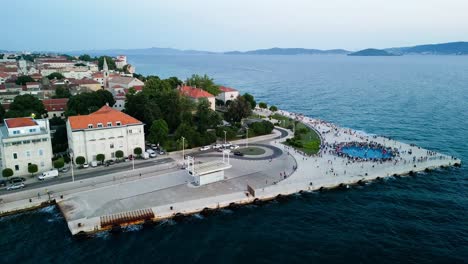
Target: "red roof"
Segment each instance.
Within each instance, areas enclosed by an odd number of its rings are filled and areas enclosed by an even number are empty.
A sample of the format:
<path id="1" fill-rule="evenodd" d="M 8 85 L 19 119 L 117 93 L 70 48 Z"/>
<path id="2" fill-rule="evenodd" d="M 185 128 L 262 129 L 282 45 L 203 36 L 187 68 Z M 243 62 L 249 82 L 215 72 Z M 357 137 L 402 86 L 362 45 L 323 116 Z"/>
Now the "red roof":
<path id="1" fill-rule="evenodd" d="M 179 87 L 180 94 L 193 98 L 201 98 L 214 97 L 213 95 L 199 88 L 197 88 L 189 86 L 183 86 Z"/>
<path id="2" fill-rule="evenodd" d="M 38 82 L 26 82 L 26 86 L 33 85 L 40 85 L 40 83 Z"/>
<path id="3" fill-rule="evenodd" d="M 115 85 L 111 87 L 115 89 L 120 88 L 125 88 L 123 86 L 119 85 Z"/>
<path id="4" fill-rule="evenodd" d="M 17 118 L 5 119 L 5 122 L 8 128 L 14 128 L 21 127 L 32 126 L 37 125 L 33 118 L 29 117 L 23 117 L 21 118 Z"/>
<path id="5" fill-rule="evenodd" d="M 72 81 L 72 83 L 81 85 L 92 84 L 100 84 L 100 83 L 92 79 L 76 79 Z"/>
<path id="6" fill-rule="evenodd" d="M 221 86 L 219 88 L 220 91 L 225 92 L 234 92 L 238 90 L 229 87 Z"/>
<path id="7" fill-rule="evenodd" d="M 3 72 L 0 72 L 0 77 L 2 78 L 6 78 L 10 76 L 10 75 Z"/>
<path id="8" fill-rule="evenodd" d="M 103 78 L 103 73 L 101 72 L 97 72 L 92 74 L 93 78 Z"/>
<path id="9" fill-rule="evenodd" d="M 55 111 L 65 111 L 67 108 L 68 98 L 59 98 L 57 99 L 45 99 L 42 101 L 45 108 L 48 112 Z"/>
<path id="10" fill-rule="evenodd" d="M 114 109 L 106 105 L 101 108 L 97 111 L 93 113 L 88 115 L 76 116 L 69 116 L 68 120 L 72 129 L 75 130 L 88 129 L 88 125 L 92 125 L 94 129 L 97 128 L 97 124 L 101 123 L 103 128 L 106 127 L 108 122 L 112 122 L 112 126 L 117 126 L 116 122 L 120 122 L 122 126 L 126 125 L 139 124 L 143 124 L 142 122 L 120 111 Z"/>

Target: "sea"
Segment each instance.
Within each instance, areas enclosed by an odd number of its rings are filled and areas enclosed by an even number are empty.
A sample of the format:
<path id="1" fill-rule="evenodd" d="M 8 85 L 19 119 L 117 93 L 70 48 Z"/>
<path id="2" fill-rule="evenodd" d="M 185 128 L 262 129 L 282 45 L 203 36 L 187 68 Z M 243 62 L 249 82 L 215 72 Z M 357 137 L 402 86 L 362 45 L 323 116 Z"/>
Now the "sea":
<path id="1" fill-rule="evenodd" d="M 130 63 L 134 65 L 139 73 L 157 75 L 163 78 L 174 76 L 184 79 L 194 74 L 206 74 L 220 84 L 253 94 L 257 100 L 282 109 L 333 122 L 341 126 L 388 137 L 461 158 L 464 163 L 461 168 L 446 168 L 405 177 L 391 178 L 350 189 L 299 194 L 258 205 L 249 205 L 234 209 L 223 209 L 207 215 L 198 214 L 178 220 L 167 220 L 151 226 L 133 226 L 118 234 L 105 232 L 86 239 L 71 238 L 65 221 L 58 209 L 52 206 L 33 211 L 0 218 L 0 263 L 348 263 L 468 263 L 468 170 L 465 165 L 468 160 L 468 56 L 426 56 L 358 57 L 318 55 L 278 56 L 246 55 L 182 55 L 178 56 L 129 56 Z"/>

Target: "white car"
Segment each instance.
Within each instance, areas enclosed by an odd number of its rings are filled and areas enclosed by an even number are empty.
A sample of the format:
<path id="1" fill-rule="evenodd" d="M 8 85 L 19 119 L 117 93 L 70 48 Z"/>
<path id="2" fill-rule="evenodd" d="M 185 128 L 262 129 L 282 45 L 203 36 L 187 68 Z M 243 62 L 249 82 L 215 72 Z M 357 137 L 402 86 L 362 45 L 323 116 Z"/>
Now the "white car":
<path id="1" fill-rule="evenodd" d="M 215 144 L 214 146 L 213 144 L 213 149 L 217 149 L 222 147 L 222 145 L 220 144 Z"/>
<path id="2" fill-rule="evenodd" d="M 221 145 L 225 148 L 228 148 L 232 146 L 233 145 L 229 142 L 225 143 Z"/>
<path id="3" fill-rule="evenodd" d="M 25 187 L 25 184 L 21 182 L 19 183 L 15 183 L 7 187 L 7 190 L 11 190 L 20 189 Z"/>
<path id="4" fill-rule="evenodd" d="M 152 158 L 156 158 L 157 155 L 154 151 L 153 153 L 149 153 L 150 157 Z"/>
<path id="5" fill-rule="evenodd" d="M 84 163 L 82 166 L 84 167 L 82 168 L 88 168 L 89 166 L 89 164 L 88 163 Z"/>
<path id="6" fill-rule="evenodd" d="M 233 149 L 238 149 L 239 147 L 239 145 L 232 145 L 231 144 L 230 149 L 235 150 Z"/>
<path id="7" fill-rule="evenodd" d="M 210 149 L 210 146 L 204 146 L 200 148 L 200 151 L 205 151 Z"/>

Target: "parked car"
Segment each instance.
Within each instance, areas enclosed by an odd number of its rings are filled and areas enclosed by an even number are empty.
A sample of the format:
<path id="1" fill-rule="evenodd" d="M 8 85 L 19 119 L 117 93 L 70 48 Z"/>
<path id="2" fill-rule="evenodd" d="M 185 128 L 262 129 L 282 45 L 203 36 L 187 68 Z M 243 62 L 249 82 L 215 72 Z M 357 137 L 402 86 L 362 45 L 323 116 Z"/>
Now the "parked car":
<path id="1" fill-rule="evenodd" d="M 23 177 L 11 177 L 9 180 L 9 182 L 10 184 L 23 182 L 27 180 Z"/>
<path id="2" fill-rule="evenodd" d="M 221 148 L 216 148 L 216 151 L 219 152 L 223 152 L 223 149 Z"/>
<path id="3" fill-rule="evenodd" d="M 6 190 L 13 190 L 20 189 L 25 187 L 25 184 L 21 182 L 17 182 L 19 183 L 14 183 L 6 188 L 8 189 Z"/>
<path id="4" fill-rule="evenodd" d="M 40 175 L 38 177 L 39 180 L 43 180 L 47 179 L 54 178 L 58 177 L 59 173 L 58 174 L 58 170 L 54 169 L 56 170 L 52 170 L 44 172 Z"/>
<path id="5" fill-rule="evenodd" d="M 148 159 L 150 157 L 149 154 L 150 153 L 145 152 L 142 154 L 142 158 L 144 159 Z"/>
<path id="6" fill-rule="evenodd" d="M 232 145 L 231 144 L 230 149 L 235 150 L 233 149 L 238 149 L 239 147 L 239 145 Z"/>
<path id="7" fill-rule="evenodd" d="M 222 145 L 220 144 L 215 144 L 214 146 L 213 144 L 213 149 L 217 149 L 222 147 Z"/>
<path id="8" fill-rule="evenodd" d="M 154 152 L 149 154 L 150 158 L 156 158 L 157 156 L 158 155 Z"/>
<path id="9" fill-rule="evenodd" d="M 3 187 L 7 185 L 7 181 L 5 180 L 0 180 L 0 186 L 2 186 Z"/>
<path id="10" fill-rule="evenodd" d="M 90 165 L 92 166 L 90 167 L 97 167 L 98 165 L 97 161 L 92 161 Z"/>
<path id="11" fill-rule="evenodd" d="M 111 165 L 115 164 L 115 161 L 113 160 L 108 160 L 107 159 L 106 164 Z"/>
<path id="12" fill-rule="evenodd" d="M 61 172 L 65 173 L 69 171 L 70 170 L 70 166 L 66 167 L 64 167 L 59 170 Z"/>
<path id="13" fill-rule="evenodd" d="M 205 151 L 210 149 L 210 146 L 204 146 L 200 148 L 200 151 Z"/>
<path id="14" fill-rule="evenodd" d="M 167 153 L 162 149 L 159 149 L 159 155 L 163 155 Z"/>
<path id="15" fill-rule="evenodd" d="M 232 144 L 229 142 L 225 143 L 221 145 L 225 148 L 227 148 L 231 147 Z"/>
<path id="16" fill-rule="evenodd" d="M 156 144 L 152 144 L 151 147 L 151 149 L 156 150 L 158 149 L 158 146 Z"/>
<path id="17" fill-rule="evenodd" d="M 81 166 L 84 168 L 88 168 L 89 166 L 89 164 L 87 163 L 85 163 Z"/>
<path id="18" fill-rule="evenodd" d="M 234 155 L 239 156 L 244 156 L 244 154 L 242 152 L 238 151 L 234 151 L 234 153 L 233 151 Z"/>

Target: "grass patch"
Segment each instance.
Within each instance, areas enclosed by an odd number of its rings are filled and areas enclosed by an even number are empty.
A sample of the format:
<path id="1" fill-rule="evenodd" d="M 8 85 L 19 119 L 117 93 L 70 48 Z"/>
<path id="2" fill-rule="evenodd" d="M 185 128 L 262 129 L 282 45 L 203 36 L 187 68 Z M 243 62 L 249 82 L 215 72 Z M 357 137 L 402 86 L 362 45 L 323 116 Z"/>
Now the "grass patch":
<path id="1" fill-rule="evenodd" d="M 321 145 L 320 137 L 315 131 L 300 122 L 296 122 L 296 130 L 295 135 L 293 139 L 288 139 L 285 143 L 286 145 L 294 147 L 296 149 L 309 155 L 318 153 L 320 149 L 320 143 Z"/>
<path id="2" fill-rule="evenodd" d="M 242 148 L 238 150 L 240 152 L 244 154 L 245 155 L 261 155 L 265 153 L 266 152 L 263 148 L 253 147 L 249 147 L 247 148 Z"/>

